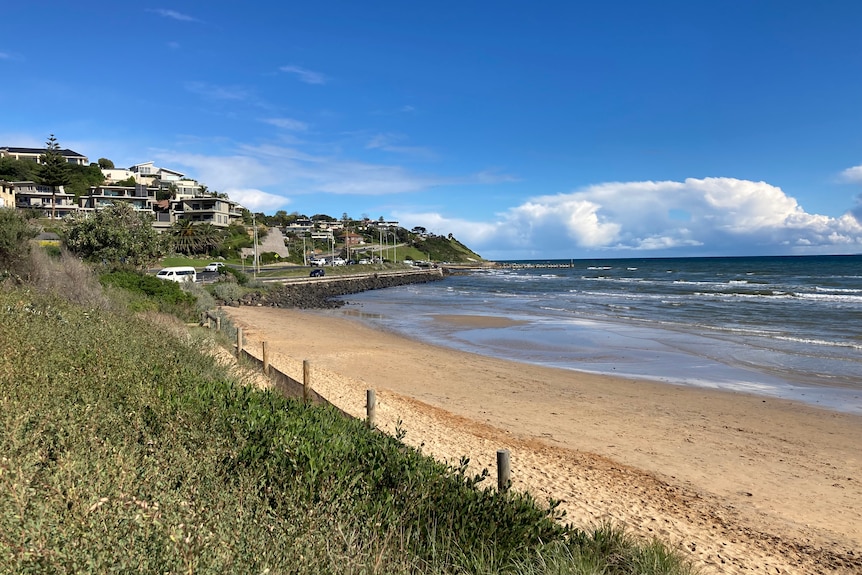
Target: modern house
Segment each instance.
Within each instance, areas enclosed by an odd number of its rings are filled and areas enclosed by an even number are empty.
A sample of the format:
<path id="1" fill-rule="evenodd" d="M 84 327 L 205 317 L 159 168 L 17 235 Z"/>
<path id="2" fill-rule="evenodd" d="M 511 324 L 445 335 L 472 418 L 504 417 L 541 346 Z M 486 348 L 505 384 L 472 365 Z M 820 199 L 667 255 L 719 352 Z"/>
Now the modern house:
<path id="1" fill-rule="evenodd" d="M 109 185 L 93 186 L 89 188 L 89 195 L 79 197 L 80 212 L 93 212 L 120 203 L 127 203 L 133 206 L 135 210 L 153 213 L 156 200 L 156 190 L 139 184 L 135 186 L 119 186 Z"/>
<path id="2" fill-rule="evenodd" d="M 243 208 L 238 202 L 200 191 L 199 187 L 193 194 L 178 194 L 172 199 L 159 202 L 153 202 L 153 209 L 156 219 L 153 225 L 158 230 L 165 230 L 178 221 L 186 220 L 196 223 L 206 223 L 221 228 L 225 228 L 234 223 L 242 221 Z"/>
<path id="3" fill-rule="evenodd" d="M 10 158 L 18 160 L 27 160 L 41 163 L 41 156 L 47 152 L 46 148 L 0 147 L 0 158 Z M 63 149 L 58 152 L 65 158 L 68 163 L 85 166 L 89 165 L 88 157 L 69 149 Z"/>
<path id="4" fill-rule="evenodd" d="M 66 193 L 61 185 L 56 189 L 49 186 L 30 181 L 23 181 L 19 182 L 10 182 L 16 208 L 23 210 L 33 209 L 41 211 L 45 217 L 53 217 L 62 218 L 78 211 L 78 206 L 74 194 Z"/>
<path id="5" fill-rule="evenodd" d="M 157 180 L 161 182 L 175 182 L 183 179 L 185 175 L 183 173 L 165 168 L 156 167 L 152 161 L 131 166 L 128 170 L 134 174 L 137 182 L 151 185 Z"/>

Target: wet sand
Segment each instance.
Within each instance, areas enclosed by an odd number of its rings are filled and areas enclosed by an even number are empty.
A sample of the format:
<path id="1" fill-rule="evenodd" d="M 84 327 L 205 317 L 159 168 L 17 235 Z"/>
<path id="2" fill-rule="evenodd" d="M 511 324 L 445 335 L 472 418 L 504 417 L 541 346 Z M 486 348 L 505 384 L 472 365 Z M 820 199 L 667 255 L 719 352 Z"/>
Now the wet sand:
<path id="1" fill-rule="evenodd" d="M 404 441 L 439 459 L 454 462 L 466 455 L 477 471 L 486 466 L 494 475 L 496 450 L 511 450 L 513 488 L 530 491 L 538 500 L 560 499 L 569 521 L 582 528 L 607 520 L 625 524 L 635 534 L 658 537 L 686 553 L 706 573 L 862 573 L 862 416 L 827 411 L 797 403 L 748 395 L 525 365 L 429 345 L 369 327 L 356 318 L 269 308 L 224 308 L 236 325 L 243 326 L 248 350 L 259 356 L 262 341 L 267 341 L 271 364 L 301 381 L 303 359 L 312 362 L 312 387 L 337 406 L 356 417 L 364 417 L 365 389 L 376 389 L 378 427 L 393 434 L 397 424 L 407 433 Z M 444 315 L 437 320 L 479 327 L 511 326 L 509 318 Z"/>

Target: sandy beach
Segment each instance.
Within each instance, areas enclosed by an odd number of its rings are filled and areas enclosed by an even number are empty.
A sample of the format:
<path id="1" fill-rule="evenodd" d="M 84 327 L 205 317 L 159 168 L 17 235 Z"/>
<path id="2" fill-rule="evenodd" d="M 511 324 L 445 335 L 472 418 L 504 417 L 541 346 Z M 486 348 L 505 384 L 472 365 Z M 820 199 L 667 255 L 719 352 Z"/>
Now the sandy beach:
<path id="1" fill-rule="evenodd" d="M 365 389 L 377 390 L 377 427 L 392 434 L 398 424 L 407 433 L 404 441 L 441 460 L 455 462 L 466 455 L 477 472 L 485 466 L 494 476 L 497 449 L 511 450 L 513 488 L 531 492 L 537 500 L 559 499 L 570 523 L 583 528 L 608 520 L 626 525 L 633 534 L 659 537 L 683 552 L 706 573 L 862 573 L 862 417 L 770 398 L 530 366 L 429 345 L 366 326 L 343 310 L 343 316 L 260 307 L 223 308 L 235 324 L 244 328 L 245 347 L 260 358 L 262 341 L 267 342 L 271 364 L 301 382 L 303 359 L 311 362 L 313 388 L 336 406 L 356 417 L 365 416 Z M 443 315 L 435 319 L 481 328 L 507 325 L 509 318 Z"/>

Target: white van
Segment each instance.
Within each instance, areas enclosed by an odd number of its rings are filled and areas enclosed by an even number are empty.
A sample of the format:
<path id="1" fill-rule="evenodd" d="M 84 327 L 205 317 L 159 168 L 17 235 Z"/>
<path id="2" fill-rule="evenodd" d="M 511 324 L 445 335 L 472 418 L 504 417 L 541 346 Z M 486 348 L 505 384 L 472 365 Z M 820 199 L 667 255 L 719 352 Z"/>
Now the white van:
<path id="1" fill-rule="evenodd" d="M 195 267 L 181 266 L 179 267 L 168 267 L 161 270 L 157 273 L 157 278 L 170 281 L 181 282 L 197 282 L 197 277 Z"/>

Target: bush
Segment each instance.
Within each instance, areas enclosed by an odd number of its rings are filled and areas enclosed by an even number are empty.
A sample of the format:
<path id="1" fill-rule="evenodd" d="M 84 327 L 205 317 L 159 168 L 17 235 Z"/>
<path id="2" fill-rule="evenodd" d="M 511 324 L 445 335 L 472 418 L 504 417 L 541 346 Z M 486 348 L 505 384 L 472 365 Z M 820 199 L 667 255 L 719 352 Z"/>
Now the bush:
<path id="1" fill-rule="evenodd" d="M 16 210 L 8 208 L 0 208 L 0 279 L 9 275 L 16 275 L 26 271 L 25 266 L 30 249 L 29 241 L 39 232 L 20 214 Z"/>
<path id="2" fill-rule="evenodd" d="M 124 290 L 132 296 L 128 301 L 129 307 L 134 311 L 160 311 L 172 314 L 189 321 L 198 320 L 198 314 L 195 309 L 196 297 L 184 290 L 178 282 L 165 281 L 139 271 L 127 270 L 115 270 L 101 275 L 99 281 L 104 286 L 110 286 Z"/>
<path id="3" fill-rule="evenodd" d="M 245 291 L 243 287 L 233 282 L 217 282 L 211 286 L 210 290 L 214 298 L 223 302 L 229 305 L 238 301 L 244 295 Z"/>
<path id="4" fill-rule="evenodd" d="M 225 266 L 223 269 L 224 273 L 231 274 L 236 280 L 238 284 L 242 286 L 246 285 L 249 281 L 249 276 L 243 272 L 233 267 Z"/>

